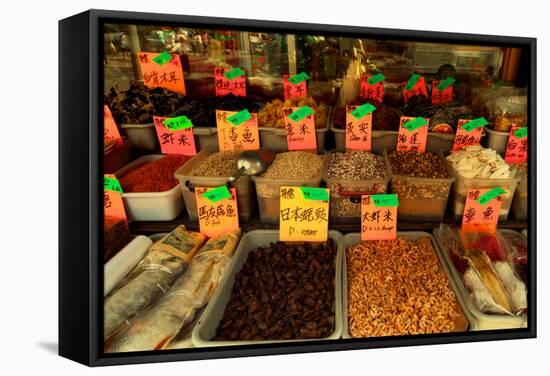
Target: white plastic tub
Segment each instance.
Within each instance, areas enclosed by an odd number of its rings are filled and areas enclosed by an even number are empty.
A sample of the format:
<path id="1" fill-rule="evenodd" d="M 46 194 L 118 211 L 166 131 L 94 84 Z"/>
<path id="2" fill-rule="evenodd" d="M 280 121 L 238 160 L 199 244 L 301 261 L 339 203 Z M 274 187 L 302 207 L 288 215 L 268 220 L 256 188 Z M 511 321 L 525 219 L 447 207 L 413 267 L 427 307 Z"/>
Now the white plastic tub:
<path id="1" fill-rule="evenodd" d="M 499 154 L 504 155 L 506 148 L 509 136 L 509 132 L 496 131 L 488 128 L 484 128 L 487 133 L 487 147 L 496 150 Z"/>
<path id="2" fill-rule="evenodd" d="M 129 218 L 136 221 L 169 221 L 175 219 L 184 210 L 184 201 L 181 193 L 180 184 L 178 184 L 170 190 L 163 192 L 137 192 L 123 193 L 122 195 L 126 211 Z M 116 172 L 115 175 L 119 178 L 125 174 L 141 166 L 164 157 L 164 155 L 154 154 L 140 157 Z"/>
<path id="3" fill-rule="evenodd" d="M 134 148 L 139 149 L 151 151 L 155 151 L 159 149 L 158 140 L 154 124 L 152 123 L 145 124 L 122 124 L 121 127 L 126 133 L 129 139 L 131 144 Z"/>
<path id="4" fill-rule="evenodd" d="M 215 127 L 210 128 L 206 127 L 194 127 L 193 132 L 195 139 L 197 152 L 204 149 L 208 149 L 214 151 L 218 151 L 219 149 L 218 141 L 217 128 Z"/>
<path id="5" fill-rule="evenodd" d="M 194 329 L 192 335 L 192 339 L 194 347 L 205 347 L 258 344 L 298 342 L 317 341 L 321 339 L 287 340 L 245 341 L 211 341 L 224 314 L 226 306 L 230 299 L 236 275 L 242 268 L 246 261 L 249 253 L 254 251 L 259 247 L 264 247 L 279 240 L 279 230 L 255 230 L 247 233 L 243 236 L 239 245 L 222 281 L 210 301 Z M 335 282 L 335 312 L 334 331 L 330 336 L 320 340 L 332 340 L 340 338 L 342 331 L 342 315 L 341 306 L 342 302 L 341 289 L 341 279 L 343 244 L 343 235 L 339 232 L 330 229 L 329 236 L 338 248 L 336 259 Z"/>

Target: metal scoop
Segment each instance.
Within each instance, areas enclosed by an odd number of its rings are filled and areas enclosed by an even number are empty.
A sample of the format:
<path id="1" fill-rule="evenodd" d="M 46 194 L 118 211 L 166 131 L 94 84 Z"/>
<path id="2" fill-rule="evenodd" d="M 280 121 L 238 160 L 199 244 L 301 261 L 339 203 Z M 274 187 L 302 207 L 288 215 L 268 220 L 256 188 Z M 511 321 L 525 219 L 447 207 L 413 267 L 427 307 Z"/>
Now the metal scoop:
<path id="1" fill-rule="evenodd" d="M 245 151 L 239 155 L 239 157 L 237 160 L 237 170 L 234 176 L 229 179 L 233 182 L 236 181 L 243 175 L 247 175 L 247 176 L 260 174 L 265 171 L 270 163 L 274 157 L 269 153 L 259 153 L 251 151 Z"/>

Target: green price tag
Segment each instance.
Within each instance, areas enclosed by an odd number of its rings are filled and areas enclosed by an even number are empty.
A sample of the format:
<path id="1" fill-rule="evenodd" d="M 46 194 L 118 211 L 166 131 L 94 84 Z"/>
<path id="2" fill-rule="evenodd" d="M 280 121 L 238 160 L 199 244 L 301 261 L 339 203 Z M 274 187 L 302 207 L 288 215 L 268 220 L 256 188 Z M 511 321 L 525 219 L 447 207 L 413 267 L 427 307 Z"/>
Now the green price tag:
<path id="1" fill-rule="evenodd" d="M 289 78 L 288 80 L 291 84 L 296 85 L 304 81 L 309 79 L 310 77 L 306 72 L 302 72 Z"/>
<path id="2" fill-rule="evenodd" d="M 527 137 L 528 130 L 527 127 L 524 127 L 517 129 L 514 131 L 514 135 L 519 139 Z"/>
<path id="3" fill-rule="evenodd" d="M 406 90 L 412 90 L 420 78 L 420 75 L 418 74 L 413 74 L 408 81 L 404 88 Z"/>
<path id="4" fill-rule="evenodd" d="M 228 80 L 232 80 L 236 78 L 244 75 L 245 73 L 242 69 L 237 67 L 225 72 L 224 75 Z"/>
<path id="5" fill-rule="evenodd" d="M 252 119 L 252 115 L 250 113 L 247 109 L 245 109 L 227 118 L 227 121 L 231 123 L 232 125 L 236 126 L 241 124 L 251 119 Z"/>
<path id="6" fill-rule="evenodd" d="M 480 196 L 477 200 L 478 204 L 484 205 L 486 204 L 495 198 L 503 194 L 507 193 L 507 191 L 500 187 L 498 187 L 491 190 Z"/>
<path id="7" fill-rule="evenodd" d="M 417 117 L 417 118 L 411 120 L 402 125 L 404 126 L 403 127 L 409 131 L 413 131 L 418 128 L 419 128 L 428 124 L 427 120 L 421 117 Z"/>
<path id="8" fill-rule="evenodd" d="M 116 192 L 123 193 L 119 180 L 115 178 L 105 177 L 104 178 L 104 190 L 114 191 Z"/>
<path id="9" fill-rule="evenodd" d="M 171 54 L 166 51 L 164 51 L 156 57 L 152 59 L 153 61 L 159 65 L 163 65 L 168 62 L 173 58 Z"/>
<path id="10" fill-rule="evenodd" d="M 231 198 L 231 194 L 228 189 L 227 186 L 224 185 L 210 190 L 202 194 L 202 198 L 203 197 L 214 203 L 220 200 L 225 199 Z"/>
<path id="11" fill-rule="evenodd" d="M 290 119 L 296 122 L 299 121 L 305 117 L 314 114 L 314 110 L 308 106 L 306 105 L 293 112 L 293 113 L 288 116 Z"/>
<path id="12" fill-rule="evenodd" d="M 385 76 L 381 73 L 380 73 L 368 78 L 368 80 L 367 81 L 369 85 L 374 85 L 384 80 L 385 80 Z"/>
<path id="13" fill-rule="evenodd" d="M 329 200 L 329 195 L 326 189 L 324 188 L 316 188 L 304 187 L 300 187 L 301 190 L 303 195 L 306 200 L 320 200 L 324 201 Z"/>
<path id="14" fill-rule="evenodd" d="M 462 125 L 462 130 L 463 128 L 466 132 L 470 132 L 474 129 L 479 127 L 483 127 L 489 123 L 484 117 L 480 117 L 470 121 L 469 122 Z"/>
<path id="15" fill-rule="evenodd" d="M 441 81 L 437 87 L 438 90 L 441 91 L 445 90 L 447 88 L 455 82 L 457 81 L 452 77 L 449 77 L 442 81 Z"/>
<path id="16" fill-rule="evenodd" d="M 193 127 L 193 125 L 190 119 L 189 119 L 185 116 L 178 116 L 180 117 L 169 118 L 164 120 L 163 123 L 171 132 L 175 131 L 188 128 Z"/>
<path id="17" fill-rule="evenodd" d="M 376 194 L 371 196 L 372 199 L 375 207 L 394 207 L 399 206 L 399 204 L 397 194 Z"/>
<path id="18" fill-rule="evenodd" d="M 375 106 L 369 103 L 366 103 L 354 109 L 351 113 L 356 119 L 360 119 L 366 115 L 376 110 Z"/>

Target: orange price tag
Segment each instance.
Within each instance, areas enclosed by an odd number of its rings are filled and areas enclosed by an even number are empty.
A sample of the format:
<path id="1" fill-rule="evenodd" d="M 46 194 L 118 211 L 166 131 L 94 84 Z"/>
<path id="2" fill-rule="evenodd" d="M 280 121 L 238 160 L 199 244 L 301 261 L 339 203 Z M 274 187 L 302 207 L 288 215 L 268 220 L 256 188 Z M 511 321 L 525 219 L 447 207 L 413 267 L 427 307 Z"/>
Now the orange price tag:
<path id="1" fill-rule="evenodd" d="M 500 209 L 503 199 L 501 194 L 487 201 L 483 200 L 482 197 L 489 192 L 493 192 L 495 189 L 487 188 L 489 189 L 470 189 L 467 194 L 464 209 L 462 223 L 462 230 L 466 232 L 487 232 L 491 233 L 496 232 L 499 217 Z"/>
<path id="2" fill-rule="evenodd" d="M 302 108 L 298 107 L 284 107 L 283 111 L 285 119 L 285 127 L 287 139 L 288 150 L 317 150 L 315 125 L 314 118 L 315 114 L 311 114 L 304 117 L 297 121 L 292 120 L 289 116 L 293 113 Z"/>
<path id="3" fill-rule="evenodd" d="M 283 185 L 280 189 L 280 241 L 292 241 L 325 242 L 328 238 L 329 189 L 325 188 L 293 187 Z"/>
<path id="4" fill-rule="evenodd" d="M 236 190 L 235 188 L 229 188 L 227 196 L 219 195 L 218 192 L 210 198 L 206 193 L 215 191 L 214 192 L 222 188 L 195 187 L 195 195 L 199 221 L 200 232 L 209 237 L 219 235 L 239 229 L 239 223 Z"/>
<path id="5" fill-rule="evenodd" d="M 116 124 L 112 114 L 108 106 L 104 104 L 104 141 L 116 140 L 122 138 Z"/>
<path id="6" fill-rule="evenodd" d="M 124 206 L 123 201 L 122 194 L 122 190 L 116 176 L 111 174 L 104 174 L 104 216 L 107 217 L 108 216 L 122 219 L 127 222 L 127 217 Z"/>
<path id="7" fill-rule="evenodd" d="M 216 115 L 218 142 L 220 151 L 233 150 L 260 150 L 257 114 L 255 113 L 250 113 L 251 118 L 237 125 L 235 125 L 227 120 L 232 116 L 240 114 L 242 112 L 239 112 L 216 110 Z"/>
<path id="8" fill-rule="evenodd" d="M 372 112 L 365 115 L 359 119 L 352 115 L 352 111 L 360 106 L 346 106 L 346 149 L 357 150 L 362 150 L 371 151 Z"/>
<path id="9" fill-rule="evenodd" d="M 459 119 L 457 127 L 457 130 L 452 148 L 452 151 L 460 150 L 467 146 L 475 145 L 479 145 L 483 131 L 483 127 L 479 127 L 475 128 L 469 132 L 467 130 L 463 129 L 463 125 L 471 121 L 467 119 Z"/>
<path id="10" fill-rule="evenodd" d="M 159 141 L 162 154 L 175 154 L 192 156 L 196 154 L 196 147 L 192 127 L 188 128 L 170 131 L 163 122 L 169 117 L 163 117 L 153 116 L 153 120 Z"/>
<path id="11" fill-rule="evenodd" d="M 528 159 L 528 138 L 526 134 L 523 137 L 519 138 L 516 131 L 525 128 L 515 125 L 512 125 L 508 139 L 505 155 L 505 161 L 511 164 L 517 164 L 526 163 Z"/>
<path id="12" fill-rule="evenodd" d="M 363 195 L 361 198 L 361 241 L 380 240 L 389 240 L 396 239 L 397 221 L 397 205 L 381 205 L 374 202 L 373 197 L 378 196 L 398 196 L 396 195 Z"/>
<path id="13" fill-rule="evenodd" d="M 401 83 L 402 89 L 403 87 L 402 92 L 405 103 L 407 103 L 409 99 L 413 96 L 421 95 L 428 96 L 427 90 L 424 77 L 420 76 L 410 90 L 406 89 L 408 82 Z"/>
<path id="14" fill-rule="evenodd" d="M 400 125 L 397 140 L 397 145 L 396 149 L 399 151 L 405 151 L 412 150 L 420 152 L 425 152 L 426 148 L 428 131 L 428 119 L 401 116 L 400 121 Z M 408 125 L 412 123 L 412 127 Z"/>
<path id="15" fill-rule="evenodd" d="M 284 96 L 285 100 L 286 100 L 292 97 L 307 97 L 307 81 L 303 81 L 297 84 L 292 84 L 289 80 L 290 75 L 283 75 L 283 84 Z"/>
<path id="16" fill-rule="evenodd" d="M 172 54 L 170 60 L 161 64 L 154 61 L 161 55 L 166 55 L 167 53 L 159 53 L 139 52 L 138 57 L 141 73 L 145 86 L 150 88 L 161 87 L 171 91 L 185 95 L 186 93 L 183 71 L 181 65 L 180 56 L 176 54 Z"/>
<path id="17" fill-rule="evenodd" d="M 224 96 L 231 93 L 236 96 L 246 96 L 246 75 L 241 75 L 231 79 L 227 78 L 225 74 L 227 72 L 234 71 L 230 68 L 216 67 L 214 70 L 215 86 L 215 90 L 216 96 Z"/>
<path id="18" fill-rule="evenodd" d="M 384 91 L 384 84 L 382 80 L 378 82 L 371 85 L 368 80 L 377 76 L 374 76 L 361 75 L 360 84 L 360 97 L 363 99 L 372 99 L 381 102 L 383 101 Z"/>
<path id="19" fill-rule="evenodd" d="M 442 81 L 432 81 L 432 97 L 431 95 L 432 104 L 437 105 L 445 104 L 451 102 L 453 98 L 453 86 L 455 85 L 450 85 L 446 88 L 442 90 L 438 90 L 438 86 Z"/>

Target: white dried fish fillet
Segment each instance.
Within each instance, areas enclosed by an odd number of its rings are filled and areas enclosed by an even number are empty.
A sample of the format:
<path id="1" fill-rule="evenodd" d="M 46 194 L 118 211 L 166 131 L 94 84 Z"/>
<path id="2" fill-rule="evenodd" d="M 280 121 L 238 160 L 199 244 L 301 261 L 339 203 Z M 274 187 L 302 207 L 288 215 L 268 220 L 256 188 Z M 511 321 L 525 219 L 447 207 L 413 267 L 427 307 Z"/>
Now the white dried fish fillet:
<path id="1" fill-rule="evenodd" d="M 468 289 L 476 307 L 482 312 L 486 313 L 511 315 L 511 313 L 507 311 L 502 307 L 496 303 L 492 296 L 492 295 L 483 283 L 475 270 L 471 266 L 463 273 L 463 280 L 465 285 Z"/>
<path id="2" fill-rule="evenodd" d="M 527 309 L 527 292 L 526 285 L 517 277 L 508 263 L 504 261 L 493 262 L 494 267 L 509 296 L 515 313 L 518 314 Z"/>

